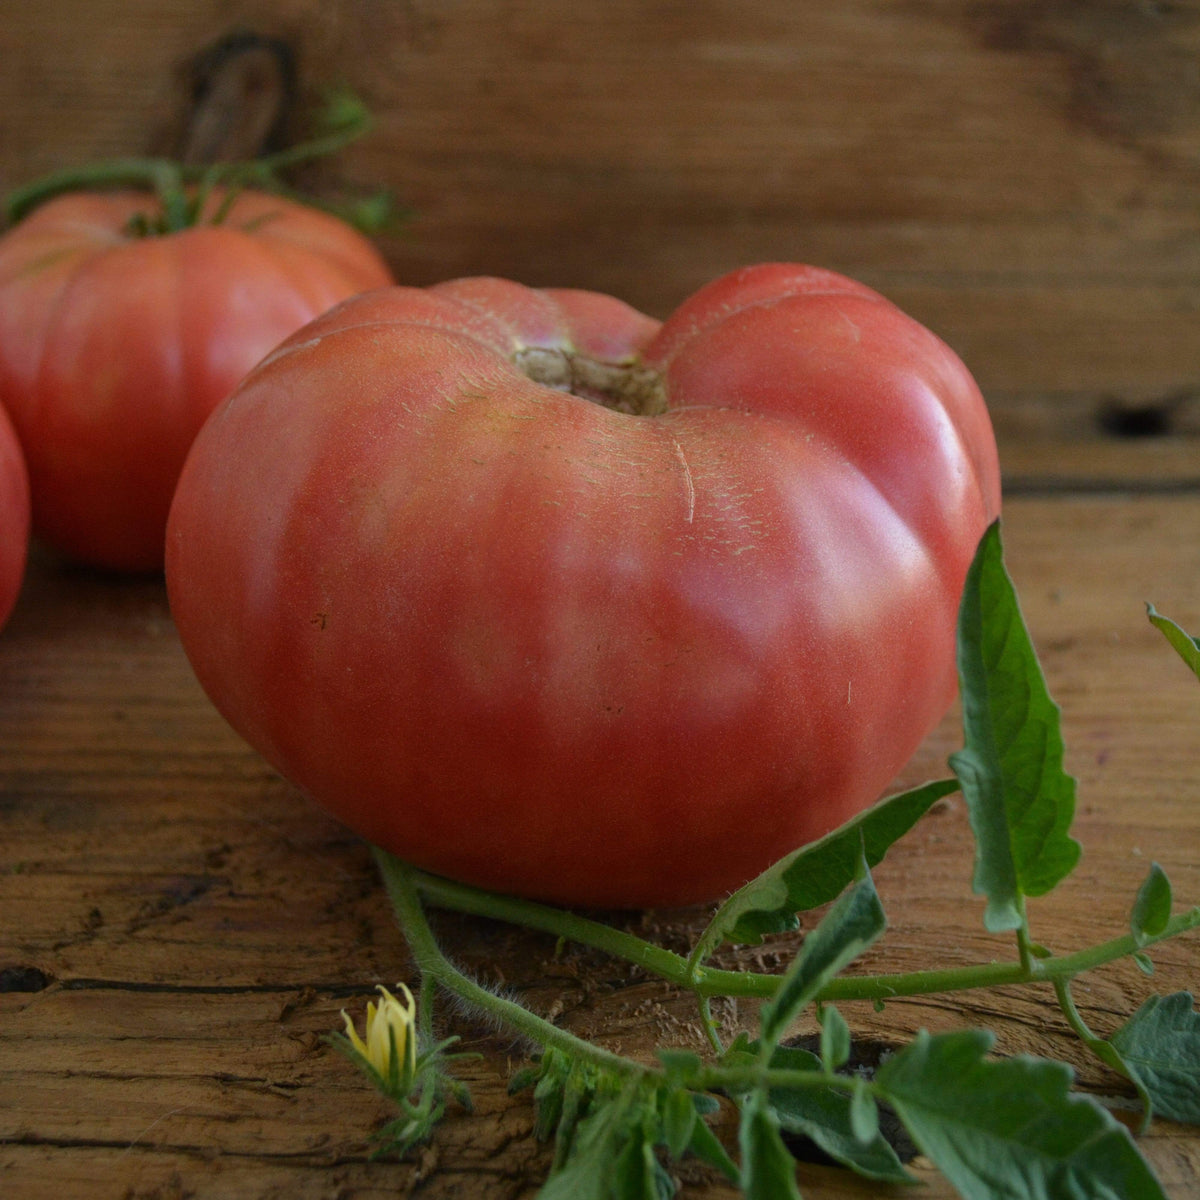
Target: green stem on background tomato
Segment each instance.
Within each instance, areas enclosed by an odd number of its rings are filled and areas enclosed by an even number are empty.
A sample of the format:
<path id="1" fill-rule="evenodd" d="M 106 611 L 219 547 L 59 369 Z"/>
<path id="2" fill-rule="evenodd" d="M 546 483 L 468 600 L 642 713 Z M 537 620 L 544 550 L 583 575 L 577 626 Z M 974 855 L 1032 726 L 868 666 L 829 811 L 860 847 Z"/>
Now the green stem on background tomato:
<path id="1" fill-rule="evenodd" d="M 780 976 L 744 971 L 702 968 L 694 974 L 687 959 L 633 935 L 567 911 L 513 897 L 495 894 L 408 868 L 413 885 L 433 904 L 471 914 L 502 920 L 587 945 L 638 965 L 674 984 L 703 996 L 771 997 L 779 985 Z M 1173 917 L 1160 934 L 1139 944 L 1128 934 L 1071 954 L 1045 957 L 1026 956 L 1026 960 L 905 973 L 835 978 L 818 994 L 818 1002 L 857 1000 L 883 1001 L 898 997 L 1033 982 L 1053 982 L 1064 980 L 1200 926 L 1200 906 Z M 383 863 L 392 857 L 378 852 Z"/>
<path id="2" fill-rule="evenodd" d="M 19 221 L 41 203 L 66 192 L 123 187 L 153 190 L 163 208 L 161 227 L 152 232 L 173 233 L 197 223 L 203 204 L 189 203 L 186 188 L 199 183 L 204 194 L 217 183 L 238 190 L 250 184 L 272 185 L 278 172 L 337 153 L 370 130 L 371 120 L 366 108 L 344 99 L 331 102 L 331 111 L 337 104 L 338 125 L 330 132 L 252 161 L 202 164 L 185 164 L 163 158 L 121 158 L 53 172 L 9 193 L 4 200 L 5 217 L 9 223 Z"/>

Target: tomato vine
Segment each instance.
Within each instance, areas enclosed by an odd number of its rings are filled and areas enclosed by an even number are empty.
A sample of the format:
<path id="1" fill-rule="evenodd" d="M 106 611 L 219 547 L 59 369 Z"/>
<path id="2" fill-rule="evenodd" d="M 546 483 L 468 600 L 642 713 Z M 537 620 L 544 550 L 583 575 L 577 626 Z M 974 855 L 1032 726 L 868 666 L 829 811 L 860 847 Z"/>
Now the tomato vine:
<path id="1" fill-rule="evenodd" d="M 851 1034 L 835 1003 L 1017 984 L 1050 984 L 1071 1028 L 1103 1063 L 1130 1079 L 1143 1105 L 1143 1129 L 1154 1115 L 1200 1124 L 1200 1017 L 1188 992 L 1152 997 L 1108 1039 L 1093 1033 L 1074 1004 L 1070 985 L 1080 974 L 1127 956 L 1150 972 L 1149 948 L 1200 927 L 1200 906 L 1173 915 L 1170 883 L 1155 864 L 1132 903 L 1129 932 L 1070 954 L 1054 954 L 1033 940 L 1025 899 L 1048 893 L 1072 872 L 1079 852 L 1069 833 L 1075 782 L 1063 771 L 1057 707 L 1049 697 L 1005 567 L 997 523 L 986 533 L 968 577 L 959 622 L 959 664 L 964 703 L 964 747 L 949 760 L 956 776 L 891 798 L 814 844 L 789 855 L 720 905 L 688 957 L 576 913 L 430 876 L 377 849 L 376 860 L 422 981 L 422 1006 L 439 987 L 542 1047 L 533 1065 L 514 1078 L 513 1089 L 533 1086 L 540 1135 L 558 1139 L 554 1162 L 542 1198 L 669 1196 L 677 1186 L 665 1165 L 690 1152 L 719 1170 L 748 1197 L 799 1197 L 794 1161 L 781 1132 L 802 1133 L 852 1171 L 888 1183 L 913 1179 L 880 1132 L 879 1106 L 893 1108 L 911 1137 L 965 1198 L 992 1197 L 998 1179 L 1049 1197 L 1101 1194 L 1140 1200 L 1164 1194 L 1126 1129 L 1093 1098 L 1071 1090 L 1072 1072 L 1062 1063 L 1028 1057 L 992 1058 L 993 1035 L 978 1028 L 918 1037 L 886 1059 L 871 1078 L 845 1072 Z M 493 994 L 452 964 L 428 925 L 425 904 L 505 921 L 599 949 L 695 993 L 714 1057 L 661 1048 L 654 1064 L 631 1060 L 563 1030 L 510 999 Z M 843 973 L 887 928 L 870 869 L 939 797 L 960 789 L 969 807 L 977 848 L 974 890 L 987 899 L 986 927 L 1015 935 L 1015 960 L 895 974 L 860 975 Z M 722 943 L 754 943 L 796 924 L 796 914 L 831 902 L 783 974 L 710 969 L 704 961 Z M 757 1038 L 745 1033 L 723 1048 L 707 1009 L 707 999 L 718 995 L 762 998 Z M 705 1122 L 720 1096 L 732 1098 L 740 1112 L 736 1158 Z M 821 1028 L 819 1054 L 786 1044 L 785 1034 L 798 1013 L 815 1005 Z M 1151 618 L 1198 676 L 1197 641 L 1151 608 Z M 1031 838 L 1023 824 L 1032 808 L 1056 836 Z"/>

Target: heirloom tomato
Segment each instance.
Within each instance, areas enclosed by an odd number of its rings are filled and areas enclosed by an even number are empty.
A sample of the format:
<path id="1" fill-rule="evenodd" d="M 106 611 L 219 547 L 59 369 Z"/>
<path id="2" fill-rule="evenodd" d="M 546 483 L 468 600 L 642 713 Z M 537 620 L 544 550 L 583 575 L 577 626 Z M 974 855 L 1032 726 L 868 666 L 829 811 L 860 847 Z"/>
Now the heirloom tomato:
<path id="1" fill-rule="evenodd" d="M 969 560 L 1000 503 L 995 441 L 981 395 L 964 366 L 943 342 L 868 287 L 813 267 L 770 264 L 737 271 L 701 289 L 661 325 L 610 297 L 483 278 L 380 291 L 345 303 L 300 331 L 256 368 L 201 432 L 180 480 L 167 533 L 167 584 L 181 638 L 200 681 L 226 719 L 288 779 L 366 838 L 424 869 L 494 890 L 593 906 L 669 906 L 715 898 L 875 801 L 954 698 L 956 611 Z"/>
<path id="2" fill-rule="evenodd" d="M 393 281 L 372 243 L 347 224 L 323 212 L 270 194 L 240 192 L 224 213 L 225 194 L 214 192 L 196 224 L 164 234 L 152 233 L 158 201 L 148 192 L 64 194 L 44 204 L 0 238 L 0 403 L 9 410 L 30 470 L 34 534 L 77 560 L 115 569 L 161 569 L 166 518 L 174 486 L 192 439 L 213 408 L 257 361 L 287 335 L 349 295 Z"/>
<path id="3" fill-rule="evenodd" d="M 22 453 L 12 426 L 4 410 L 0 407 L 0 628 L 5 624 L 15 604 L 23 579 L 29 539 L 30 513 L 28 479 Z"/>

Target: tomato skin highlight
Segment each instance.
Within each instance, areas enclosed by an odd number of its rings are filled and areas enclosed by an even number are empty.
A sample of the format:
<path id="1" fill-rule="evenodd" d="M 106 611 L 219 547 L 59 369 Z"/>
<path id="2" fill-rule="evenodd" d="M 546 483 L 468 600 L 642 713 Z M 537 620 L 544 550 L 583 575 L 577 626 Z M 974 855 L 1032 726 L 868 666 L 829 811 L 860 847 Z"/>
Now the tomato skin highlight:
<path id="1" fill-rule="evenodd" d="M 995 446 L 982 398 L 966 369 L 942 342 L 869 289 L 815 268 L 770 264 L 727 275 L 695 295 L 662 326 L 609 298 L 480 279 L 382 291 L 345 303 L 297 333 L 253 371 L 197 438 L 180 481 L 167 534 L 167 581 L 177 626 L 200 681 L 227 720 L 285 776 L 361 835 L 426 869 L 484 887 L 562 903 L 619 907 L 671 906 L 715 899 L 876 800 L 954 698 L 954 629 L 958 598 L 975 545 L 1001 504 Z M 666 411 L 636 416 L 531 380 L 518 367 L 533 353 L 649 371 L 663 383 Z"/>
<path id="2" fill-rule="evenodd" d="M 30 523 L 30 507 L 28 477 L 22 453 L 13 427 L 5 411 L 0 407 L 0 630 L 6 624 L 16 603 L 24 576 L 28 550 Z"/>
<path id="3" fill-rule="evenodd" d="M 8 409 L 24 449 L 30 476 L 35 534 L 73 559 L 106 568 L 135 571 L 161 570 L 166 518 L 177 477 L 197 429 L 255 363 L 291 333 L 347 296 L 394 282 L 388 268 L 368 239 L 332 216 L 282 198 L 249 191 L 240 193 L 221 224 L 200 224 L 167 234 L 139 237 L 128 230 L 130 221 L 153 210 L 154 200 L 140 191 L 73 193 L 50 200 L 0 238 L 0 403 Z M 208 204 L 215 211 L 223 196 L 215 192 Z"/>

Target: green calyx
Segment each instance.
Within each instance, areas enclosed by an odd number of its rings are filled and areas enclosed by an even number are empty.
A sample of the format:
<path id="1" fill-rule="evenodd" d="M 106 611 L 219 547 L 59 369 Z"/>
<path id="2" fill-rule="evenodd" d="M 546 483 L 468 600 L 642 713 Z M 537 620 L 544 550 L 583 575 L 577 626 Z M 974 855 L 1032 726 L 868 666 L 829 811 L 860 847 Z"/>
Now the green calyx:
<path id="1" fill-rule="evenodd" d="M 220 225 L 226 220 L 239 192 L 250 187 L 294 198 L 334 213 L 368 235 L 382 232 L 396 219 L 397 211 L 390 193 L 381 192 L 340 204 L 321 203 L 299 195 L 284 182 L 282 174 L 298 166 L 335 154 L 370 131 L 372 120 L 366 107 L 352 94 L 340 92 L 329 95 L 315 137 L 255 160 L 195 165 L 164 158 L 120 158 L 54 172 L 9 193 L 3 200 L 5 221 L 14 225 L 47 200 L 70 192 L 130 188 L 152 193 L 158 203 L 155 212 L 136 216 L 126 231 L 132 236 L 164 236 L 199 225 Z M 215 194 L 221 196 L 218 204 L 211 203 Z"/>

